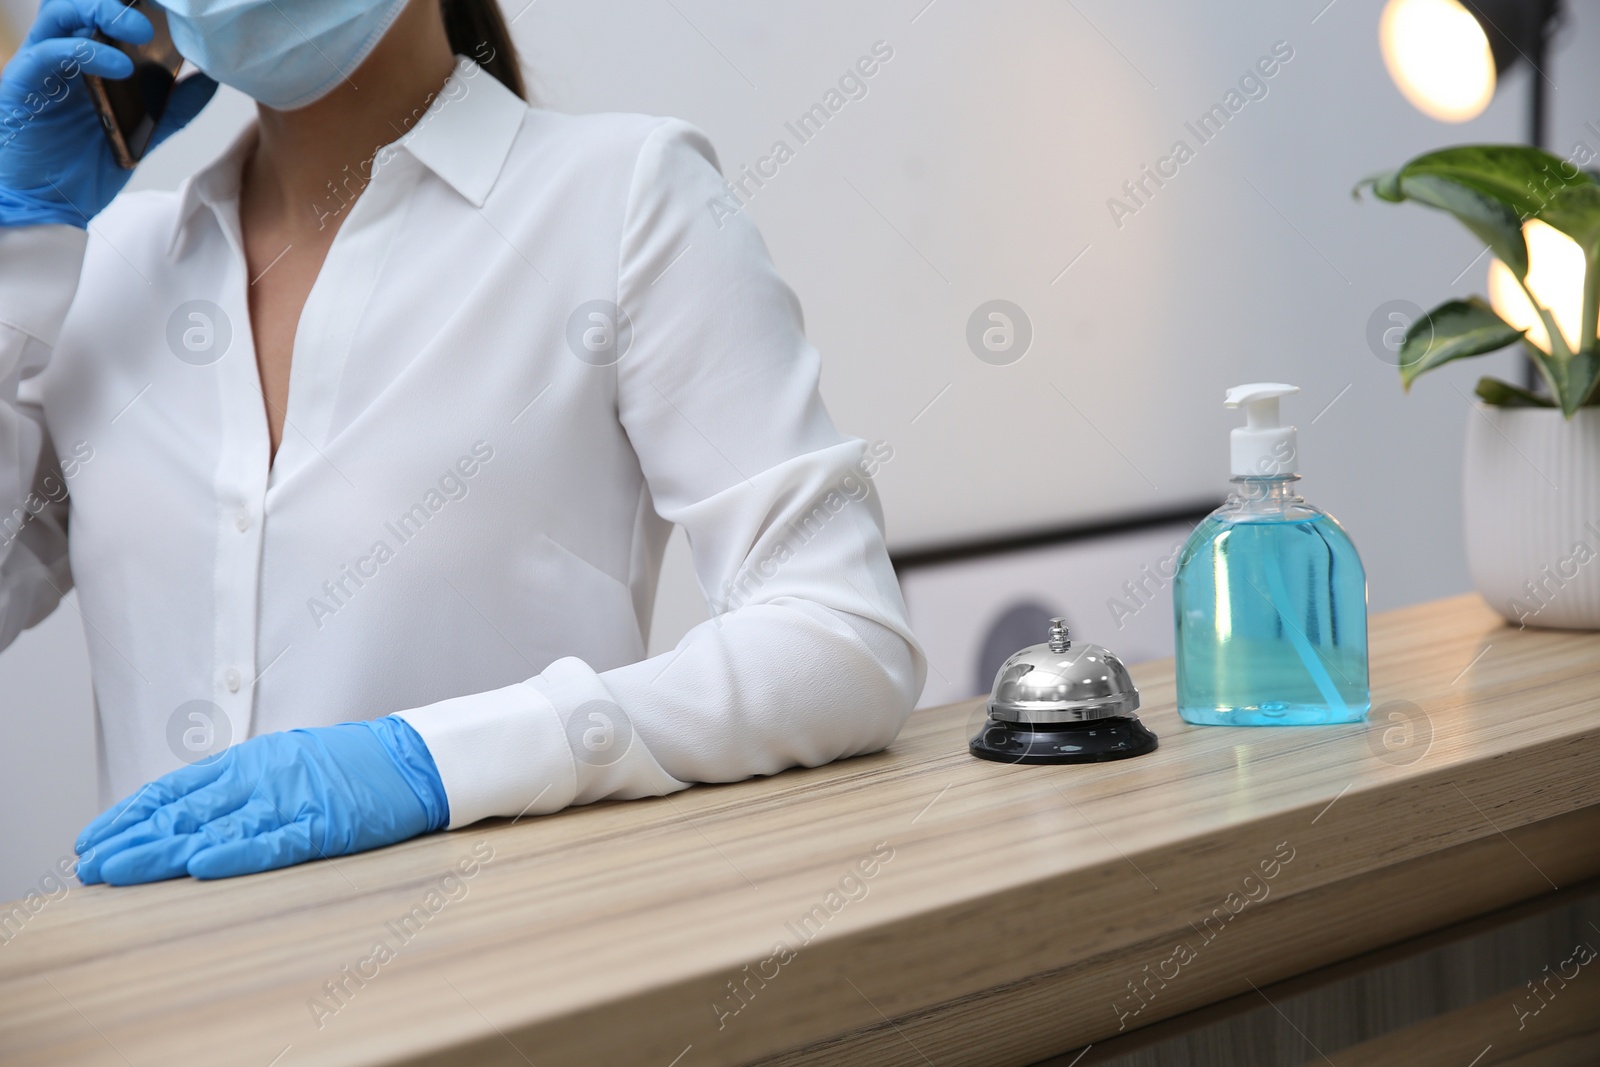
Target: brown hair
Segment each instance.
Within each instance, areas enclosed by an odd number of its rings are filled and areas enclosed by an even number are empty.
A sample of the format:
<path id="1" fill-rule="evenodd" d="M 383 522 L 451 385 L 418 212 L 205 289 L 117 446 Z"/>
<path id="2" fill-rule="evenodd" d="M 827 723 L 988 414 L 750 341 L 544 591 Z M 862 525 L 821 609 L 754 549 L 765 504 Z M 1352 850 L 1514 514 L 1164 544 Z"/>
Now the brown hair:
<path id="1" fill-rule="evenodd" d="M 443 18 L 450 46 L 455 53 L 469 57 L 519 97 L 528 99 L 514 42 L 497 0 L 441 0 Z"/>

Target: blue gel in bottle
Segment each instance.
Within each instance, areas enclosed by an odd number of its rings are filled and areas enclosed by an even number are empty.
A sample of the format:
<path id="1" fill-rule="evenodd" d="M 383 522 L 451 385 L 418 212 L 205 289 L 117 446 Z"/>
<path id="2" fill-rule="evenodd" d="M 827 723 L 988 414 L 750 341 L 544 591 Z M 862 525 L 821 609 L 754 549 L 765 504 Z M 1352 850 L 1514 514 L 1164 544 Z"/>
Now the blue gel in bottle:
<path id="1" fill-rule="evenodd" d="M 1256 385 L 1229 391 L 1230 406 L 1247 405 L 1251 425 L 1233 432 L 1233 492 L 1228 502 L 1200 524 L 1181 550 L 1174 585 L 1178 709 L 1185 722 L 1209 725 L 1320 725 L 1363 721 L 1370 707 L 1367 638 L 1367 590 L 1364 570 L 1352 541 L 1331 515 L 1304 502 L 1294 491 L 1295 429 L 1277 425 L 1277 398 L 1297 390 L 1290 386 Z"/>

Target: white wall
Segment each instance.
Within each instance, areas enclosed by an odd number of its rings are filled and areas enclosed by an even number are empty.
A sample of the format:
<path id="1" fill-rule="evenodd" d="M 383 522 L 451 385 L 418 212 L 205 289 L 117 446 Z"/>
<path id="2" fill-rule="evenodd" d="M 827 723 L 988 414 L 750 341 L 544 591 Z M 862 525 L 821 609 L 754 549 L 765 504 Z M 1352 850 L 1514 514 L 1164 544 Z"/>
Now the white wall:
<path id="1" fill-rule="evenodd" d="M 1354 179 L 1448 137 L 1510 138 L 1520 129 L 1515 91 L 1468 131 L 1445 131 L 1407 109 L 1387 81 L 1374 46 L 1377 4 L 1343 0 L 1313 26 L 1306 5 L 1019 2 L 981 5 L 941 0 L 910 21 L 926 0 L 890 5 L 818 2 L 781 24 L 767 7 L 702 2 L 671 4 L 535 4 L 518 24 L 549 103 L 562 109 L 643 108 L 686 115 L 712 132 L 729 170 L 760 155 L 849 65 L 881 38 L 896 49 L 864 100 L 850 105 L 752 201 L 776 256 L 805 299 L 814 336 L 830 359 L 825 387 L 838 420 L 853 433 L 891 441 L 897 453 L 880 478 L 899 548 L 1102 516 L 1214 495 L 1225 476 L 1222 388 L 1244 378 L 1285 377 L 1303 385 L 1302 422 L 1352 387 L 1306 439 L 1307 466 L 1330 505 L 1361 519 L 1359 497 L 1374 498 L 1364 475 L 1393 447 L 1452 471 L 1466 402 L 1443 380 L 1407 400 L 1362 340 L 1368 314 L 1387 298 L 1437 299 L 1478 250 L 1446 220 L 1348 198 Z M 1231 125 L 1120 231 L 1105 203 L 1143 163 L 1154 161 L 1278 39 L 1291 43 L 1296 56 Z M 989 367 L 969 353 L 963 333 L 971 310 L 995 296 L 1021 304 L 1035 325 L 1034 349 L 1013 367 Z M 1414 597 L 1460 577 L 1458 548 L 1435 575 L 1396 572 Z M 1048 459 L 1070 456 L 1071 470 L 1046 475 Z M 1453 511 L 1453 489 L 1428 502 Z"/>
<path id="2" fill-rule="evenodd" d="M 1131 665 L 1172 655 L 1174 643 L 1171 581 L 1179 551 L 1196 523 L 1179 521 L 1127 532 L 909 570 L 902 575 L 902 585 L 913 625 L 923 645 L 930 669 L 919 706 L 938 706 L 989 692 L 1003 660 L 1022 648 L 1046 640 L 1049 618 L 1064 617 L 1074 642 L 1104 645 Z"/>
<path id="3" fill-rule="evenodd" d="M 1344 520 L 1366 559 L 1376 610 L 1466 589 L 1458 514 L 1460 445 L 1472 384 L 1479 372 L 1516 373 L 1504 357 L 1434 374 L 1407 396 L 1364 339 L 1369 316 L 1391 298 L 1424 305 L 1484 285 L 1478 247 L 1450 221 L 1416 208 L 1352 202 L 1348 190 L 1359 177 L 1446 142 L 1517 139 L 1522 133 L 1523 75 L 1514 76 L 1482 119 L 1453 129 L 1416 115 L 1389 84 L 1375 47 L 1379 0 L 1073 0 L 816 0 L 803 4 L 705 0 L 506 0 L 542 102 L 561 111 L 628 110 L 685 116 L 710 132 L 730 173 L 787 139 L 796 153 L 748 206 L 806 307 L 809 330 L 826 357 L 824 392 L 842 428 L 895 449 L 879 480 L 894 546 L 904 550 L 1219 497 L 1226 477 L 1225 386 L 1264 377 L 1305 387 L 1289 409 L 1302 428 L 1306 494 Z M 78 621 L 68 608 L 0 657 L 7 731 L 0 782 L 0 899 L 19 895 L 62 853 L 92 810 L 92 725 Z M 1565 53 L 1554 68 L 1557 140 L 1564 151 L 1600 113 L 1592 55 L 1598 15 L 1577 4 Z M 135 180 L 141 186 L 172 187 L 249 115 L 248 102 L 226 92 L 190 131 L 161 151 Z M 967 348 L 966 321 L 979 304 L 1000 297 L 1023 307 L 1036 334 L 1028 355 L 1007 367 L 983 363 Z M 1295 54 L 1213 142 L 1200 147 L 1186 128 L 1280 40 Z M 880 40 L 895 54 L 809 145 L 784 129 Z M 705 613 L 680 539 L 670 551 L 652 649 L 666 647 Z M 1196 156 L 1118 229 L 1105 202 L 1183 137 Z"/>

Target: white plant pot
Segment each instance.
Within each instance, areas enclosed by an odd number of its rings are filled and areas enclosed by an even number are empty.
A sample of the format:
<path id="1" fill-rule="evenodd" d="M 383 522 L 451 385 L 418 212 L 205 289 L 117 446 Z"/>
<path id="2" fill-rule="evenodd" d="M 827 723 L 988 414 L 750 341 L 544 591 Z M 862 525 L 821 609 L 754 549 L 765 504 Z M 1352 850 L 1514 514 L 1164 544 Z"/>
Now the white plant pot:
<path id="1" fill-rule="evenodd" d="M 1556 409 L 1495 407 L 1477 404 L 1468 418 L 1464 479 L 1466 553 L 1474 584 L 1491 607 L 1518 625 L 1571 629 L 1600 629 L 1600 408 L 1586 407 L 1568 421 Z"/>

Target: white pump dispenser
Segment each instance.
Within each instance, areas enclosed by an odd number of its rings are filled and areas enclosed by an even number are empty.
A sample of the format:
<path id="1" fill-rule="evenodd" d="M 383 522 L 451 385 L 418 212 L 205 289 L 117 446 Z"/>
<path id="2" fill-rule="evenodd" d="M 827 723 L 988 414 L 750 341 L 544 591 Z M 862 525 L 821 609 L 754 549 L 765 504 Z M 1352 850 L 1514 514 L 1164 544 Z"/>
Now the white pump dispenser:
<path id="1" fill-rule="evenodd" d="M 1253 383 L 1228 389 L 1224 404 L 1230 408 L 1245 407 L 1248 425 L 1233 429 L 1230 435 L 1232 476 L 1237 477 L 1279 478 L 1297 474 L 1298 443 L 1296 427 L 1281 425 L 1278 398 L 1301 392 L 1299 387 L 1280 383 Z"/>

